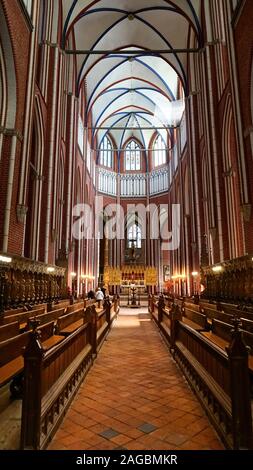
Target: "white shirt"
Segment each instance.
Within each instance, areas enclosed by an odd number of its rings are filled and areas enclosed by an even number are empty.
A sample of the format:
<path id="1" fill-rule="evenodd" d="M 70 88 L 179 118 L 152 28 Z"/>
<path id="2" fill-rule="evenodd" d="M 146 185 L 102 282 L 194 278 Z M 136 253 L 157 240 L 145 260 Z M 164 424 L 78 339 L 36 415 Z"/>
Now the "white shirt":
<path id="1" fill-rule="evenodd" d="M 102 291 L 97 291 L 96 294 L 96 300 L 103 300 L 104 299 L 104 295 Z"/>

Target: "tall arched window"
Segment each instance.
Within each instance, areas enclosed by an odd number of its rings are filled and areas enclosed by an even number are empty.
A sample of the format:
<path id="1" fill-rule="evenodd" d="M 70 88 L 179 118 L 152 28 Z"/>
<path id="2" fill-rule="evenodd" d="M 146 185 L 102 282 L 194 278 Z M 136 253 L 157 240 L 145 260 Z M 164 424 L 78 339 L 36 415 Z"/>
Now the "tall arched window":
<path id="1" fill-rule="evenodd" d="M 160 135 L 159 134 L 155 140 L 153 147 L 153 159 L 154 167 L 157 167 L 166 163 L 166 147 L 164 141 Z"/>
<path id="2" fill-rule="evenodd" d="M 107 136 L 105 136 L 101 144 L 100 149 L 100 164 L 106 167 L 112 168 L 113 164 L 113 147 L 111 142 Z"/>
<path id="3" fill-rule="evenodd" d="M 126 171 L 139 171 L 141 168 L 141 149 L 137 142 L 133 140 L 131 140 L 126 147 L 125 154 L 125 167 Z"/>
<path id="4" fill-rule="evenodd" d="M 128 247 L 131 248 L 134 246 L 136 248 L 141 248 L 141 231 L 140 227 L 136 224 L 134 224 L 129 228 L 128 233 Z"/>

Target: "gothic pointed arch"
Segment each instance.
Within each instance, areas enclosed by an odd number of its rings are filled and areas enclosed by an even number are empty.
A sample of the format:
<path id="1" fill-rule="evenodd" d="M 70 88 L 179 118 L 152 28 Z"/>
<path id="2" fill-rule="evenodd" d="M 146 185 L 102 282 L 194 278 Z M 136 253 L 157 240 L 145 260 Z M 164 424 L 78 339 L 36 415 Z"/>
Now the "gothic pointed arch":
<path id="1" fill-rule="evenodd" d="M 223 123 L 223 137 L 222 141 L 223 149 L 223 174 L 225 190 L 228 234 L 229 248 L 229 254 L 230 258 L 237 258 L 240 254 L 239 237 L 241 229 L 240 202 L 240 197 L 237 182 L 238 172 L 235 154 L 236 143 L 235 140 L 234 125 L 232 111 L 232 105 L 230 95 L 228 95 L 226 102 Z"/>
<path id="2" fill-rule="evenodd" d="M 12 45 L 8 27 L 2 5 L 0 3 L 0 86 L 0 125 L 8 129 L 15 129 L 16 122 L 17 102 L 17 89 L 16 80 L 15 63 Z"/>
<path id="3" fill-rule="evenodd" d="M 25 241 L 25 255 L 37 261 L 40 257 L 39 253 L 41 226 L 41 205 L 43 186 L 43 175 L 44 153 L 44 130 L 42 113 L 40 105 L 39 99 L 36 95 L 35 102 L 35 108 L 32 132 L 31 155 L 29 169 L 29 179 L 27 199 L 27 213 L 25 234 L 26 232 Z"/>

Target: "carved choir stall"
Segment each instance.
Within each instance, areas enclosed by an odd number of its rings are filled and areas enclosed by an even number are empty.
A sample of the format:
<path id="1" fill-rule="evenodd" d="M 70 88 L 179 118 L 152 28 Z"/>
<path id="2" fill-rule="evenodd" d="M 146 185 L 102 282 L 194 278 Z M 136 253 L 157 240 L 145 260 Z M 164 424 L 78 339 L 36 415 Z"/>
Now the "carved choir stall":
<path id="1" fill-rule="evenodd" d="M 48 265 L 23 258 L 15 257 L 9 258 L 0 254 L 0 313 L 9 308 L 16 308 L 28 304 L 37 304 L 45 302 L 53 302 L 67 297 L 66 276 L 66 269 L 61 267 Z"/>
<path id="2" fill-rule="evenodd" d="M 253 259 L 251 255 L 223 262 L 218 265 L 210 266 L 202 268 L 202 283 L 205 287 L 205 290 L 202 296 L 210 299 L 218 299 L 226 301 L 241 302 L 246 302 L 253 303 Z"/>

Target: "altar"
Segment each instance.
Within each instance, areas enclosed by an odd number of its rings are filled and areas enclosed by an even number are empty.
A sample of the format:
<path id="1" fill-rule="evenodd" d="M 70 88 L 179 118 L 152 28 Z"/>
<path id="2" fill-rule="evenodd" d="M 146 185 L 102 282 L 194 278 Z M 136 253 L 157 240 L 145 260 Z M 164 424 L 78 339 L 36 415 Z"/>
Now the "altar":
<path id="1" fill-rule="evenodd" d="M 158 273 L 156 268 L 151 266 L 127 265 L 120 268 L 105 267 L 104 276 L 104 284 L 109 287 L 119 286 L 121 295 L 128 295 L 130 288 L 134 286 L 136 288 L 139 295 L 142 295 L 148 292 L 148 286 L 156 286 L 158 283 Z"/>
<path id="2" fill-rule="evenodd" d="M 133 286 L 135 287 L 138 293 L 138 294 L 142 295 L 146 293 L 147 289 L 145 285 L 131 284 L 122 284 L 120 287 L 121 293 L 124 295 L 128 295 L 130 290 Z"/>
<path id="3" fill-rule="evenodd" d="M 128 286 L 128 299 L 127 306 L 131 308 L 139 308 L 141 304 L 140 300 L 141 298 L 141 296 L 137 286 L 135 284 L 131 284 L 133 285 Z"/>

